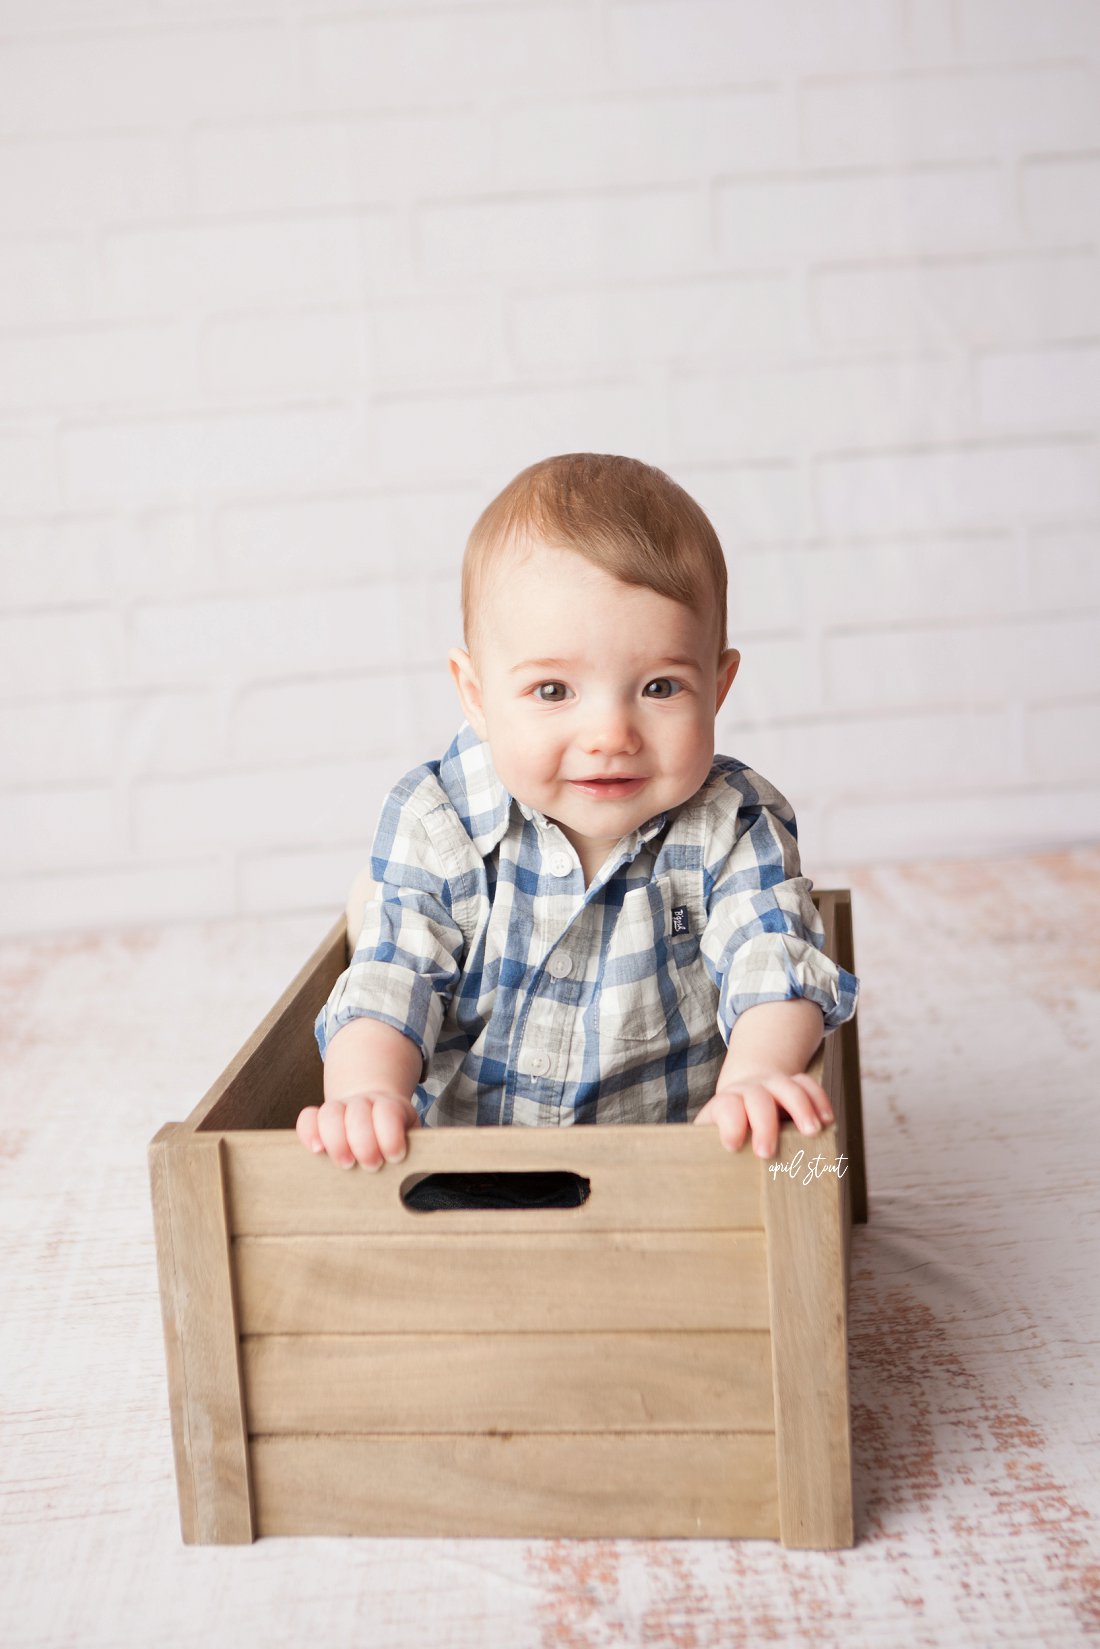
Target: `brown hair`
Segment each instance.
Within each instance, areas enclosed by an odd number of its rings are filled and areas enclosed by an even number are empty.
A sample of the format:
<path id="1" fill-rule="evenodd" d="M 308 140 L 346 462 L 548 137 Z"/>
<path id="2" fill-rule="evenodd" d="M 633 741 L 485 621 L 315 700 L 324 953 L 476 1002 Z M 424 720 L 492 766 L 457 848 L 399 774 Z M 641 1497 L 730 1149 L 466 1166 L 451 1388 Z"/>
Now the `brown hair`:
<path id="1" fill-rule="evenodd" d="M 719 654 L 725 649 L 727 572 L 721 545 L 709 519 L 695 500 L 663 471 L 635 459 L 608 454 L 578 453 L 550 457 L 525 468 L 486 506 L 470 531 L 463 560 L 461 593 L 464 634 L 471 652 L 488 577 L 503 548 L 531 536 L 572 550 L 624 583 L 647 587 L 715 620 Z"/>

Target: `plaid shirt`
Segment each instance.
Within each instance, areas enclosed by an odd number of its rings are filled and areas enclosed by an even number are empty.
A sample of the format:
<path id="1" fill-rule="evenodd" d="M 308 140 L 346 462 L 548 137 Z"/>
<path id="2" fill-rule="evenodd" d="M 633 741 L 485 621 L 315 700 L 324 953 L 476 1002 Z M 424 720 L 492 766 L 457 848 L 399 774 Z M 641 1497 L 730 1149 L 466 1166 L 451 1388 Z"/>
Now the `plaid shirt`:
<path id="1" fill-rule="evenodd" d="M 755 1003 L 805 997 L 821 1006 L 828 1032 L 855 1013 L 859 981 L 823 954 L 824 931 L 799 865 L 794 814 L 783 796 L 742 762 L 716 755 L 708 779 L 691 799 L 624 836 L 588 888 L 576 852 L 556 823 L 508 795 L 496 776 L 488 749 L 465 722 L 442 759 L 417 766 L 386 797 L 373 847 L 371 873 L 382 892 L 367 904 L 356 951 L 315 1022 L 321 1055 L 340 1026 L 363 1015 L 398 1028 L 418 1045 L 428 1063 L 412 1099 L 425 1125 L 689 1122 L 712 1095 L 735 1017 Z"/>

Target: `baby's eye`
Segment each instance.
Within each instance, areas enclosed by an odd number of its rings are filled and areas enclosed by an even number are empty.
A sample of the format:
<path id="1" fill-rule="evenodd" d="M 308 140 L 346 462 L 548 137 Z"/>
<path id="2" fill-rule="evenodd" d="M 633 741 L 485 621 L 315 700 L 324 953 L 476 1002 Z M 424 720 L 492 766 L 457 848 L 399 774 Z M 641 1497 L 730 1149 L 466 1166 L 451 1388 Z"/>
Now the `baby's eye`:
<path id="1" fill-rule="evenodd" d="M 681 684 L 669 678 L 656 678 L 647 684 L 644 690 L 644 696 L 657 699 L 666 699 L 676 695 L 681 689 Z"/>
<path id="2" fill-rule="evenodd" d="M 534 695 L 539 702 L 552 703 L 562 702 L 568 691 L 564 683 L 558 682 L 546 682 L 537 685 L 534 691 Z"/>

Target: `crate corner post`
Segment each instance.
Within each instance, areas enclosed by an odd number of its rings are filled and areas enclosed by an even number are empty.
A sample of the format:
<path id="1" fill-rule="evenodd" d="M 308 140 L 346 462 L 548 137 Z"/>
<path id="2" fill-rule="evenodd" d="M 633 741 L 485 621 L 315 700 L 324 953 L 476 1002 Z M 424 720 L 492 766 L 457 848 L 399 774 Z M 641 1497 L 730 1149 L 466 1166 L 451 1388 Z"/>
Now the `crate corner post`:
<path id="1" fill-rule="evenodd" d="M 781 1542 L 789 1547 L 835 1549 L 854 1546 L 854 1535 L 844 1228 L 844 1188 L 839 1178 L 835 1127 L 806 1142 L 792 1126 L 781 1130 L 777 1156 L 764 1174 L 763 1203 L 772 1342 L 776 1456 Z"/>
<path id="2" fill-rule="evenodd" d="M 225 1184 L 223 1144 L 215 1133 L 201 1134 L 184 1124 L 166 1124 L 149 1143 L 148 1156 L 181 1533 L 185 1544 L 242 1544 L 254 1541 L 256 1530 Z"/>

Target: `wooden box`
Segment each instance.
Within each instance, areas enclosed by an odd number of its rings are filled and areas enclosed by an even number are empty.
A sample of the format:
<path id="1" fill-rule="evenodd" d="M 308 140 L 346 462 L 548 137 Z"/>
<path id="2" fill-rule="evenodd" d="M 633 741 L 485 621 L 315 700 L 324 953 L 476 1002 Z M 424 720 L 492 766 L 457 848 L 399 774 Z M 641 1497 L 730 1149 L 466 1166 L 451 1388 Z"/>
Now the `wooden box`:
<path id="1" fill-rule="evenodd" d="M 652 1126 L 414 1130 L 404 1163 L 350 1171 L 303 1150 L 293 1130 L 298 1110 L 323 1098 L 313 1020 L 347 961 L 347 927 L 340 919 L 221 1078 L 185 1122 L 164 1125 L 149 1151 L 178 1496 L 185 1542 L 248 1542 L 261 1535 L 768 1537 L 792 1546 L 841 1547 L 854 1543 L 846 1337 L 850 1222 L 866 1219 L 856 1020 L 827 1036 L 813 1067 L 832 1099 L 837 1122 L 808 1141 L 785 1124 L 775 1164 L 722 1148 L 714 1126 Z M 577 1207 L 415 1209 L 402 1200 L 427 1173 L 580 1175 L 588 1194 Z M 817 892 L 829 953 L 854 972 L 849 894 Z"/>

